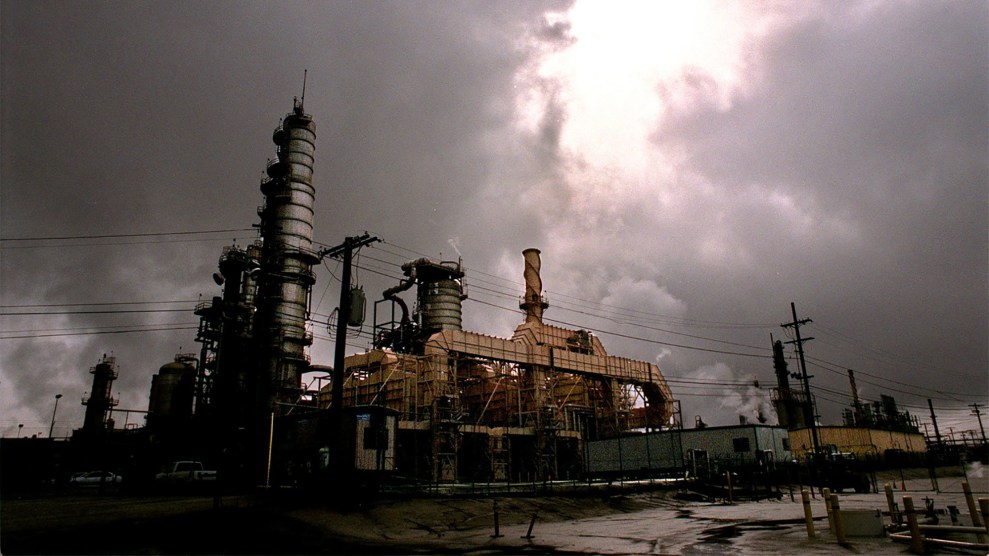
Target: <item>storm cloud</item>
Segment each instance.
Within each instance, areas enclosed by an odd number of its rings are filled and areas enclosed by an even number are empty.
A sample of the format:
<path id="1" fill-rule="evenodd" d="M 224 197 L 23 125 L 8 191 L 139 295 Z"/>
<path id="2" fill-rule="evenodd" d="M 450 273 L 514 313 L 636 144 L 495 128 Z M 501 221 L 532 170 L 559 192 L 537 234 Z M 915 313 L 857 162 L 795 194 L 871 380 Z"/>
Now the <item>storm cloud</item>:
<path id="1" fill-rule="evenodd" d="M 329 246 L 366 230 L 384 241 L 362 250 L 356 277 L 372 299 L 396 282 L 399 264 L 420 256 L 462 260 L 468 271 L 465 328 L 506 337 L 521 319 L 522 249 L 541 249 L 549 320 L 594 331 L 610 353 L 656 361 L 670 380 L 688 426 L 698 414 L 711 426 L 754 417 L 773 383 L 769 337 L 787 340 L 791 301 L 808 323 L 803 331 L 823 422 L 837 422 L 850 399 L 845 369 L 855 369 L 862 396 L 888 394 L 926 421 L 926 398 L 933 398 L 941 425 L 971 430 L 970 403 L 986 404 L 989 387 L 989 169 L 989 36 L 983 2 L 663 3 L 661 14 L 648 3 L 624 3 L 604 17 L 587 17 L 593 2 L 452 2 L 173 3 L 9 2 L 1 3 L 2 75 L 0 197 L 0 323 L 0 433 L 47 434 L 55 393 L 62 393 L 56 437 L 80 426 L 89 370 L 105 352 L 118 357 L 120 408 L 146 409 L 151 375 L 178 352 L 196 352 L 194 303 L 219 292 L 210 278 L 223 245 L 253 242 L 260 174 L 274 151 L 269 135 L 305 87 L 305 109 L 317 122 L 315 240 Z M 339 293 L 338 267 L 326 260 L 313 291 L 316 364 L 333 361 L 327 322 Z M 350 351 L 367 348 L 366 336 L 354 336 Z M 207 235 L 135 235 L 218 230 Z"/>

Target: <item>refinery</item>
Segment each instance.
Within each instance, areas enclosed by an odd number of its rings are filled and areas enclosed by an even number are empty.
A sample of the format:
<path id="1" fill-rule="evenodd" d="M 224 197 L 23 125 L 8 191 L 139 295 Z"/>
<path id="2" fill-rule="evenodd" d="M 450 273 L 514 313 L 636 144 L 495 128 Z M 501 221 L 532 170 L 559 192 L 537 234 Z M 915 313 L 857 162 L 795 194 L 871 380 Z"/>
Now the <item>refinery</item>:
<path id="1" fill-rule="evenodd" d="M 929 451 L 915 417 L 900 411 L 891 397 L 871 406 L 856 400 L 842 428 L 817 425 L 805 367 L 791 374 L 779 340 L 773 347 L 777 386 L 772 392 L 778 424 L 740 422 L 736 427 L 707 427 L 698 415 L 692 428 L 685 428 L 678 401 L 657 364 L 610 353 L 592 330 L 549 325 L 542 316 L 551 307 L 543 293 L 541 250 L 531 247 L 519 253 L 518 266 L 525 285 L 517 304 L 524 318 L 509 337 L 497 337 L 463 329 L 463 302 L 468 296 L 463 260 L 418 258 L 401 265 L 399 282 L 370 298 L 351 278 L 354 254 L 380 240 L 364 232 L 330 248 L 317 248 L 312 235 L 318 188 L 313 183 L 317 127 L 299 99 L 272 133 L 273 154 L 264 165 L 256 239 L 245 246 L 223 247 L 213 278 L 222 294 L 196 304 L 198 351 L 179 353 L 152 377 L 147 410 L 121 410 L 111 388 L 119 373 L 115 356 L 105 354 L 91 370 L 93 387 L 83 400 L 86 420 L 63 447 L 10 453 L 6 465 L 30 469 L 43 481 L 65 482 L 72 473 L 89 469 L 113 469 L 135 493 L 161 486 L 155 480 L 195 462 L 217 495 L 265 489 L 301 489 L 363 499 L 390 488 L 432 493 L 447 485 L 527 485 L 649 477 L 720 479 L 726 469 L 744 470 L 752 485 L 779 485 L 790 463 L 848 455 L 875 463 L 886 457 L 917 458 Z M 327 258 L 343 262 L 334 361 L 311 360 L 314 267 Z M 369 349 L 347 355 L 345 341 L 348 328 L 363 326 L 370 311 L 373 334 Z M 875 492 L 875 481 L 845 469 L 841 478 L 806 475 L 806 481 L 847 481 L 837 486 Z M 121 411 L 143 414 L 144 426 L 115 428 Z M 792 325 L 800 348 L 799 321 L 794 307 Z M 790 387 L 789 379 L 802 376 L 802 387 Z M 305 384 L 302 376 L 314 373 L 319 379 Z M 935 448 L 946 450 L 939 434 Z"/>

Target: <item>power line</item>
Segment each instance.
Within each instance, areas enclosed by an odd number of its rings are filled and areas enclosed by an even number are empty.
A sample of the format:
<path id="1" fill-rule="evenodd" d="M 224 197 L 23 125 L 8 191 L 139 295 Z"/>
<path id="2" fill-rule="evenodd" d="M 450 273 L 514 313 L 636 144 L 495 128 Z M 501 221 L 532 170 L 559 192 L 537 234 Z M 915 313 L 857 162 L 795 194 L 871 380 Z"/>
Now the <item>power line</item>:
<path id="1" fill-rule="evenodd" d="M 662 315 L 595 302 L 564 294 L 556 293 L 555 298 L 571 299 L 579 302 L 558 301 L 554 304 L 559 309 L 658 332 L 755 349 L 761 349 L 750 345 L 644 325 L 643 322 L 669 323 L 689 327 L 730 328 L 753 328 L 769 326 L 763 324 L 692 320 Z M 238 229 L 168 232 L 133 234 L 114 234 L 21 238 L 7 238 L 2 241 L 26 241 L 150 237 L 255 231 L 252 227 Z M 509 293 L 503 290 L 502 283 L 518 287 L 520 282 L 468 267 L 465 272 L 470 273 L 472 289 L 509 299 L 515 299 L 519 297 L 517 292 Z M 387 269 L 401 264 L 364 254 L 356 268 L 393 280 L 404 279 Z M 751 357 L 764 357 L 757 354 L 711 349 L 667 342 L 604 330 L 600 333 L 649 343 L 699 351 Z M 6 309 L 21 309 L 71 307 L 93 307 L 122 305 L 182 303 L 187 301 L 137 302 L 42 304 L 0 306 Z M 100 314 L 172 312 L 185 311 L 181 309 L 114 311 L 51 311 L 39 312 L 19 311 L 0 314 L 2 316 L 80 314 Z M 930 389 L 859 371 L 860 374 L 929 393 Z M 390 247 L 422 257 L 429 255 L 392 243 L 384 243 Z M 393 249 L 379 247 L 381 253 L 396 257 L 404 257 Z M 516 310 L 473 298 L 478 303 L 513 312 Z M 581 327 L 576 324 L 561 320 L 546 319 L 563 325 Z M 936 391 L 946 395 L 973 397 L 975 395 Z M 889 390 L 915 396 L 923 395 L 893 388 Z M 883 388 L 879 383 L 862 380 L 862 382 Z M 824 364 L 838 366 L 833 363 L 819 359 L 814 360 Z M 830 372 L 840 373 L 821 365 L 816 365 Z M 386 267 L 369 264 L 365 261 L 377 262 Z M 473 283 L 491 284 L 491 288 L 477 285 Z M 817 325 L 842 338 L 841 334 Z"/>
<path id="2" fill-rule="evenodd" d="M 979 394 L 968 394 L 939 390 L 929 388 L 878 377 L 883 380 L 918 390 L 921 392 L 911 392 L 864 379 L 858 378 L 857 382 L 869 384 L 892 392 L 896 392 L 911 396 L 928 397 L 931 391 L 947 396 L 973 397 L 981 399 Z M 811 365 L 829 372 L 844 376 L 845 372 L 841 371 L 837 371 L 825 365 L 815 362 L 819 361 L 828 365 L 837 366 L 837 365 L 818 359 L 809 357 Z M 874 376 L 860 371 L 856 371 L 856 375 L 861 374 L 869 376 Z M 962 401 L 956 399 L 953 401 Z"/>
<path id="3" fill-rule="evenodd" d="M 652 339 L 639 337 L 612 331 L 597 329 L 596 333 L 603 334 L 660 345 L 671 347 L 675 347 L 692 350 L 748 357 L 766 358 L 766 355 L 744 353 L 691 346 L 669 342 L 664 342 Z M 550 322 L 573 327 L 580 328 L 581 325 L 560 320 L 554 319 L 549 319 L 544 317 L 544 321 Z M 475 302 L 504 310 L 515 312 L 515 310 L 494 304 L 474 299 Z"/>
<path id="4" fill-rule="evenodd" d="M 196 330 L 196 326 L 176 326 L 174 327 L 166 327 L 143 329 L 121 330 L 98 331 L 86 332 L 67 332 L 48 334 L 36 334 L 26 335 L 4 336 L 0 337 L 0 340 L 23 339 L 43 338 L 67 336 L 100 335 L 107 334 L 119 334 L 138 333 L 185 330 Z"/>
<path id="5" fill-rule="evenodd" d="M 902 357 L 868 345 L 834 330 L 815 323 L 815 329 L 827 335 L 834 337 L 850 346 L 851 347 L 834 346 L 847 350 L 856 351 L 865 357 L 886 364 L 908 366 L 919 369 L 928 370 L 935 369 L 941 372 L 947 372 L 961 376 L 970 377 L 978 376 L 973 373 L 968 373 L 956 370 L 939 368 L 931 365 L 921 366 L 915 361 L 911 359 Z M 829 342 L 824 342 L 833 345 Z"/>
<path id="6" fill-rule="evenodd" d="M 40 312 L 36 311 L 26 312 L 0 312 L 0 316 L 28 316 L 51 315 L 93 314 L 122 314 L 147 313 L 191 312 L 190 309 L 146 309 L 142 310 L 104 310 L 82 311 L 54 311 Z"/>
<path id="7" fill-rule="evenodd" d="M 82 235 L 68 236 L 30 237 L 8 238 L 0 238 L 0 242 L 42 241 L 58 240 L 99 239 L 146 237 L 155 237 L 179 235 L 194 235 L 218 233 L 226 233 L 246 231 L 257 231 L 252 228 L 241 228 L 237 229 L 230 229 L 190 231 L 142 233 L 121 234 Z"/>
<path id="8" fill-rule="evenodd" d="M 196 300 L 172 300 L 170 301 L 143 301 L 121 302 L 74 303 L 50 304 L 32 304 L 10 305 L 0 305 L 0 308 L 37 308 L 60 307 L 98 306 L 142 305 L 161 304 L 190 303 L 196 303 Z"/>

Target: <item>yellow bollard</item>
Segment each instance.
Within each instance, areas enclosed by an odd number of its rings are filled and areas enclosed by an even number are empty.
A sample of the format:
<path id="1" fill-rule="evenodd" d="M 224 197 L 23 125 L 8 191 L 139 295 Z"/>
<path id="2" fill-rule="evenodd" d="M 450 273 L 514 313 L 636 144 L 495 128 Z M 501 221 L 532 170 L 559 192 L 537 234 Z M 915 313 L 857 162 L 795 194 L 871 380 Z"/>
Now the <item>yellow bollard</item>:
<path id="1" fill-rule="evenodd" d="M 829 488 L 826 487 L 822 489 L 822 496 L 824 500 L 825 504 L 827 521 L 828 521 L 828 527 L 829 531 L 834 531 L 834 526 L 832 508 L 832 497 L 831 492 Z"/>
<path id="2" fill-rule="evenodd" d="M 843 523 L 840 513 L 840 504 L 837 494 L 830 494 L 830 504 L 832 515 L 832 521 L 833 529 L 837 542 L 841 543 L 845 543 L 846 541 Z"/>
<path id="3" fill-rule="evenodd" d="M 973 527 L 984 527 L 985 523 L 976 504 L 969 482 L 965 481 L 962 484 L 964 494 L 971 518 Z M 976 536 L 979 543 L 986 543 L 986 535 L 980 534 Z"/>
<path id="4" fill-rule="evenodd" d="M 989 535 L 989 498 L 979 498 L 978 500 L 982 517 L 986 527 L 987 533 Z"/>
<path id="5" fill-rule="evenodd" d="M 914 508 L 913 501 L 911 496 L 903 496 L 904 511 L 907 516 L 907 520 L 909 525 L 911 538 L 911 551 L 916 554 L 924 554 L 924 548 L 923 539 L 921 535 L 917 518 Z"/>
<path id="6" fill-rule="evenodd" d="M 815 533 L 813 521 L 813 515 L 811 506 L 809 493 L 807 489 L 802 489 L 801 494 L 808 537 L 809 539 L 813 539 L 815 537 Z"/>
<path id="7" fill-rule="evenodd" d="M 899 525 L 899 519 L 898 512 L 894 498 L 892 486 L 890 483 L 885 483 L 884 488 L 887 501 L 890 518 L 890 524 L 894 527 Z"/>

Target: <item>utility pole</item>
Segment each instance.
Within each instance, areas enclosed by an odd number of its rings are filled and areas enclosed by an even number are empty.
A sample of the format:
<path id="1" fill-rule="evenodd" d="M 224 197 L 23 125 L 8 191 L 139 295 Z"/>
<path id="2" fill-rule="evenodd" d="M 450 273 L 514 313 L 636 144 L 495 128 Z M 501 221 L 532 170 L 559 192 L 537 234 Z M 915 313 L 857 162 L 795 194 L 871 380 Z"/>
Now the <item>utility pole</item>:
<path id="1" fill-rule="evenodd" d="M 51 438 L 53 433 L 53 428 L 55 423 L 55 419 L 59 400 L 62 396 L 62 394 L 55 394 L 55 403 L 53 411 L 49 433 L 48 438 Z"/>
<path id="2" fill-rule="evenodd" d="M 933 425 L 935 433 L 936 440 L 939 450 L 942 446 L 942 438 L 938 426 L 936 417 L 931 399 L 927 399 L 929 407 Z"/>
<path id="3" fill-rule="evenodd" d="M 342 257 L 343 266 L 342 271 L 340 301 L 337 316 L 334 365 L 332 375 L 331 397 L 332 409 L 338 424 L 342 411 L 342 395 L 344 376 L 344 365 L 346 346 L 347 322 L 351 309 L 351 270 L 354 251 L 366 245 L 380 240 L 376 237 L 371 237 L 366 232 L 358 237 L 348 237 L 343 244 L 319 252 L 319 258 L 330 257 Z"/>
<path id="4" fill-rule="evenodd" d="M 330 420 L 332 429 L 330 466 L 337 480 L 344 480 L 345 475 L 340 472 L 344 465 L 342 457 L 344 452 L 343 421 L 343 387 L 347 329 L 351 305 L 351 278 L 354 252 L 364 246 L 380 240 L 365 233 L 357 237 L 347 237 L 344 243 L 332 248 L 321 250 L 318 254 L 320 260 L 327 256 L 335 258 L 342 257 L 342 269 L 340 299 L 337 316 L 334 365 L 332 370 L 331 389 L 331 403 Z"/>
<path id="5" fill-rule="evenodd" d="M 854 423 L 857 427 L 862 425 L 861 409 L 861 405 L 854 376 L 854 373 L 852 369 L 847 369 L 848 376 L 852 393 L 854 413 Z"/>
<path id="6" fill-rule="evenodd" d="M 793 322 L 781 324 L 783 328 L 793 327 L 795 332 L 795 340 L 786 342 L 788 344 L 795 344 L 798 354 L 804 391 L 807 398 L 805 416 L 809 418 L 809 425 L 811 430 L 813 449 L 816 457 L 820 451 L 818 433 L 816 425 L 816 414 L 810 389 L 809 380 L 810 377 L 807 372 L 803 348 L 802 346 L 803 342 L 815 339 L 812 337 L 802 338 L 800 332 L 800 325 L 812 322 L 812 319 L 807 319 L 799 320 L 796 313 L 795 304 L 791 301 L 791 310 L 793 318 Z"/>
<path id="7" fill-rule="evenodd" d="M 977 418 L 979 423 L 982 439 L 983 444 L 987 444 L 987 440 L 981 417 L 981 413 L 979 409 L 979 403 L 973 403 L 969 406 L 973 408 L 973 413 Z M 974 430 L 973 433 L 974 436 Z"/>

